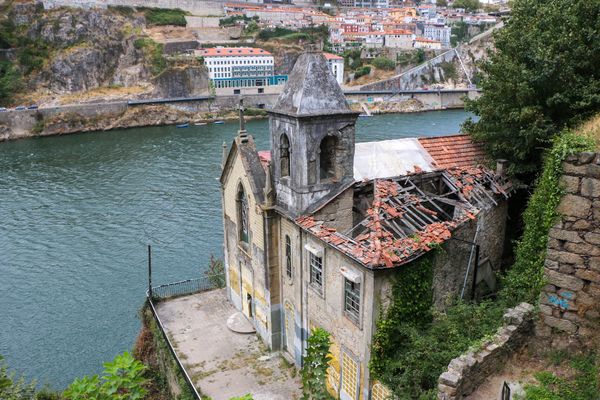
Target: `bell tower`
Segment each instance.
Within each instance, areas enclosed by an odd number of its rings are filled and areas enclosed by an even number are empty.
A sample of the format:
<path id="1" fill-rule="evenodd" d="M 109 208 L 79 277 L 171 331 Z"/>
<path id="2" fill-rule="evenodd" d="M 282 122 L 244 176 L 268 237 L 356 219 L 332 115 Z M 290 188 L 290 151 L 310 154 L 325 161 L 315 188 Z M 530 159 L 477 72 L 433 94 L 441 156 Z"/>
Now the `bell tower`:
<path id="1" fill-rule="evenodd" d="M 299 57 L 275 106 L 269 113 L 270 137 L 274 185 L 276 191 L 277 205 L 286 210 L 294 217 L 309 211 L 330 196 L 334 196 L 353 182 L 353 171 L 355 136 L 355 125 L 358 113 L 351 110 L 321 51 L 310 49 Z"/>

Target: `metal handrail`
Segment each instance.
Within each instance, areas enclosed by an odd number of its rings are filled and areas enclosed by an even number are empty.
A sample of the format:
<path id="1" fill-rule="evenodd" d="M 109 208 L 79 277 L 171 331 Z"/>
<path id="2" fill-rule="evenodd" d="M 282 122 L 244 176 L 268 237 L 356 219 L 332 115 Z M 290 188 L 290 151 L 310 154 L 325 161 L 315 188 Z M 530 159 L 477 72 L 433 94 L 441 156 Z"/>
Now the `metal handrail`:
<path id="1" fill-rule="evenodd" d="M 215 283 L 216 278 L 222 279 L 225 282 L 224 274 L 205 276 L 201 278 L 191 279 L 160 285 L 156 287 L 152 286 L 146 291 L 146 295 L 151 311 L 168 348 L 185 380 L 193 396 L 198 400 L 202 399 L 191 378 L 187 372 L 176 352 L 174 346 L 166 332 L 163 324 L 156 310 L 154 303 L 155 299 L 161 300 L 174 297 L 192 294 L 219 288 Z"/>
<path id="2" fill-rule="evenodd" d="M 177 355 L 171 342 L 167 334 L 155 308 L 151 297 L 147 294 L 148 301 L 154 317 L 170 352 L 177 364 L 192 394 L 197 400 L 201 400 L 202 398 L 196 388 L 178 356 Z"/>

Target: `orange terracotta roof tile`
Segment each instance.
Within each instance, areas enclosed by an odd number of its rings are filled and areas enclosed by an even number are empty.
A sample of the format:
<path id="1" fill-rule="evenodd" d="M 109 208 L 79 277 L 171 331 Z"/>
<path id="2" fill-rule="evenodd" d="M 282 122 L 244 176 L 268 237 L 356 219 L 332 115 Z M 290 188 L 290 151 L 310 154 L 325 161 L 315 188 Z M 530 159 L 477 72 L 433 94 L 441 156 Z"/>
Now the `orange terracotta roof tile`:
<path id="1" fill-rule="evenodd" d="M 437 137 L 422 137 L 418 139 L 420 143 L 431 156 L 438 167 L 443 169 L 457 167 L 471 167 L 483 161 L 485 157 L 482 145 L 472 141 L 469 135 L 462 134 L 456 135 Z"/>

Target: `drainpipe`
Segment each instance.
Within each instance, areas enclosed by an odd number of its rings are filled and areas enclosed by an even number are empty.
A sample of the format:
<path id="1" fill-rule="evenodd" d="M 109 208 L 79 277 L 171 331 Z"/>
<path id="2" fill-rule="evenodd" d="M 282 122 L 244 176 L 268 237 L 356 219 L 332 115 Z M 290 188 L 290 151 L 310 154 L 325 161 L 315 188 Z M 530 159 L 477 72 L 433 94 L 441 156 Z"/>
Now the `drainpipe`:
<path id="1" fill-rule="evenodd" d="M 307 329 L 307 325 L 305 309 L 304 303 L 305 301 L 305 293 L 306 289 L 305 284 L 303 277 L 303 254 L 304 232 L 300 229 L 300 291 L 301 298 L 300 299 L 300 304 L 301 324 L 302 324 L 300 332 L 301 346 L 301 355 L 300 353 L 301 367 L 302 365 L 302 356 L 304 355 L 305 347 L 305 338 Z"/>

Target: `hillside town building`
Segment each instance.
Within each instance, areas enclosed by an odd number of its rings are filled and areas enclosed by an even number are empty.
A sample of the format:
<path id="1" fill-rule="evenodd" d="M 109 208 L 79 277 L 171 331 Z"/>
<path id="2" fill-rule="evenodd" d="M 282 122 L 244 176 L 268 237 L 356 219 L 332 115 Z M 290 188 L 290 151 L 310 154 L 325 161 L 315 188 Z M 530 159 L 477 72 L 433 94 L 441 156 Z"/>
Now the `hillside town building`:
<path id="1" fill-rule="evenodd" d="M 274 75 L 274 59 L 271 53 L 265 50 L 259 48 L 243 47 L 215 47 L 196 50 L 195 54 L 204 58 L 204 62 L 208 70 L 209 78 L 216 89 L 232 88 L 232 94 L 241 94 L 240 88 L 258 88 L 258 93 L 264 93 L 260 90 L 266 86 L 280 85 L 286 83 L 287 75 Z"/>
<path id="2" fill-rule="evenodd" d="M 225 152 L 221 177 L 224 233 L 224 254 L 228 298 L 254 325 L 259 335 L 270 348 L 281 351 L 299 367 L 312 328 L 321 327 L 329 331 L 333 342 L 327 380 L 329 391 L 343 399 L 385 399 L 386 389 L 370 377 L 368 366 L 372 341 L 378 315 L 389 304 L 393 282 L 426 254 L 434 257 L 433 297 L 436 307 L 442 308 L 449 297 L 469 298 L 485 288 L 494 289 L 494 272 L 498 271 L 503 249 L 507 199 L 511 188 L 501 169 L 495 172 L 479 165 L 484 153 L 465 134 L 446 137 L 406 138 L 377 142 L 355 143 L 357 113 L 351 110 L 324 56 L 319 52 L 310 50 L 300 56 L 275 106 L 269 113 L 270 150 L 259 151 L 246 129 L 241 115 L 239 133 Z"/>
<path id="3" fill-rule="evenodd" d="M 338 84 L 341 85 L 344 83 L 344 58 L 340 56 L 334 54 L 328 53 L 324 53 L 325 59 L 326 59 L 331 71 L 333 74 Z"/>

